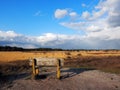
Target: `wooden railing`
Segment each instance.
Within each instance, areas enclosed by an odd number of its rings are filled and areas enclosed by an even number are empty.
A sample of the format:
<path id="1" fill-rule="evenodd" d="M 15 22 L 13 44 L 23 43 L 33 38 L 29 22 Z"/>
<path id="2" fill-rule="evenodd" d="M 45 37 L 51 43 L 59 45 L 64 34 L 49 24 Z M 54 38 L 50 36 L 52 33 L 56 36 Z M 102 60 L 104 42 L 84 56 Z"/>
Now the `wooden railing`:
<path id="1" fill-rule="evenodd" d="M 29 64 L 30 64 L 31 67 L 32 65 L 32 78 L 36 78 L 34 77 L 38 76 L 39 72 L 40 74 L 39 70 L 39 67 L 43 67 L 41 66 L 46 67 L 50 67 L 48 66 L 53 67 L 57 67 L 56 71 L 56 75 L 57 79 L 60 79 L 61 77 L 61 71 L 60 70 L 63 65 L 64 67 L 64 60 L 63 59 L 49 58 L 33 58 L 35 59 L 31 59 Z"/>

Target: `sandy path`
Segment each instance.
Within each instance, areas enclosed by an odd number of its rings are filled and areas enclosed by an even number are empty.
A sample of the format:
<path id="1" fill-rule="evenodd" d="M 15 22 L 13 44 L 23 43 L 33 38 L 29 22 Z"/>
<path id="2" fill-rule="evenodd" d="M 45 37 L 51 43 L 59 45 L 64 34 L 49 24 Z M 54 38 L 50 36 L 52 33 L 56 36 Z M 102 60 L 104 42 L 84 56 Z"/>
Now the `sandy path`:
<path id="1" fill-rule="evenodd" d="M 7 85 L 6 85 L 1 89 L 6 90 L 120 90 L 120 75 L 111 74 L 102 72 L 97 70 L 88 70 L 82 71 L 79 69 L 64 69 L 62 73 L 63 79 L 59 80 L 55 78 L 55 75 L 51 75 L 44 79 L 37 80 L 25 79 L 26 78 L 18 79 L 14 80 L 13 82 Z"/>

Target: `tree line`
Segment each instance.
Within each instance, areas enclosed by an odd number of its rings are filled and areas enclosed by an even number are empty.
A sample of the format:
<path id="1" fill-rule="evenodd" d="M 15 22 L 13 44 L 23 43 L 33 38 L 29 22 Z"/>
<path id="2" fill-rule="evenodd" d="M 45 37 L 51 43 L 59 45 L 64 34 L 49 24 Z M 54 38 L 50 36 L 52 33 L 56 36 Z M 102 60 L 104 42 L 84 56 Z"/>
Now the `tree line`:
<path id="1" fill-rule="evenodd" d="M 33 49 L 30 48 L 28 49 L 20 47 L 16 47 L 6 46 L 0 46 L 0 51 L 63 51 L 63 49 L 55 48 L 57 49 L 47 48 L 31 48 Z"/>
<path id="2" fill-rule="evenodd" d="M 31 48 L 33 49 L 30 48 L 28 49 L 20 47 L 17 47 L 13 46 L 15 47 L 9 46 L 0 46 L 0 51 L 97 51 L 101 50 L 106 51 L 106 52 L 111 50 L 116 51 L 120 51 L 117 49 L 103 49 L 105 50 L 101 49 L 68 49 L 54 48 Z"/>

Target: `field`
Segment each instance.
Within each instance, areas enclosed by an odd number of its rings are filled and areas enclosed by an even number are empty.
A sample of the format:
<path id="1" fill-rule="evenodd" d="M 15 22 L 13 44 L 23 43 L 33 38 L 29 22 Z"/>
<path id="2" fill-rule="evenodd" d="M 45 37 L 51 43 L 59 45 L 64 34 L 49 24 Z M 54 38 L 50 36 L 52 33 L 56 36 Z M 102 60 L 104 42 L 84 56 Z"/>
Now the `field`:
<path id="1" fill-rule="evenodd" d="M 70 58 L 83 57 L 93 57 L 91 56 L 98 57 L 106 57 L 113 56 L 117 57 L 115 56 L 120 56 L 120 51 L 104 51 L 100 50 L 102 51 L 38 51 L 34 52 L 36 51 L 32 52 L 33 51 L 29 52 L 11 52 L 13 51 L 9 52 L 0 52 L 0 62 L 7 62 L 12 61 L 23 60 L 27 60 L 31 58 L 42 57 L 50 57 L 61 58 L 65 58 L 72 57 Z"/>
<path id="2" fill-rule="evenodd" d="M 77 67 L 77 68 L 81 67 L 88 68 L 94 68 L 114 73 L 120 73 L 120 51 L 104 51 L 100 50 L 102 51 L 37 51 L 31 52 L 33 51 L 29 52 L 0 52 L 0 64 L 2 65 L 11 63 L 24 62 L 22 61 L 26 62 L 24 61 L 28 62 L 31 59 L 39 57 L 44 57 L 48 58 L 46 57 L 63 58 L 65 61 L 65 66 L 73 67 Z"/>
<path id="3" fill-rule="evenodd" d="M 108 75 L 108 76 L 109 77 L 105 76 L 106 78 L 110 77 L 112 79 L 118 77 L 118 83 L 113 87 L 117 89 L 115 89 L 116 90 L 120 89 L 120 78 L 119 75 L 120 77 L 120 51 L 105 51 L 99 50 L 101 51 L 43 51 L 19 52 L 12 52 L 14 51 L 6 52 L 0 52 L 0 79 L 1 77 L 0 83 L 1 83 L 0 88 L 7 89 L 10 88 L 12 89 L 14 87 L 13 82 L 17 80 L 21 80 L 22 76 L 26 78 L 24 79 L 28 81 L 23 81 L 29 83 L 30 82 L 31 68 L 28 64 L 29 63 L 29 59 L 40 57 L 48 57 L 63 58 L 65 61 L 65 67 L 69 68 L 69 70 L 64 70 L 67 71 L 74 72 L 78 74 L 82 75 L 82 71 L 87 72 L 83 74 L 85 77 L 88 72 L 89 74 L 89 75 L 99 75 L 95 77 L 99 79 L 104 76 L 105 75 Z M 98 74 L 102 75 L 103 72 L 101 72 L 95 71 L 93 70 L 98 70 L 103 71 L 107 73 L 112 73 L 111 75 L 105 74 L 102 76 L 98 76 L 100 75 Z M 57 82 L 61 85 L 62 84 L 58 81 L 56 81 L 56 79 L 53 80 L 53 77 L 46 78 L 52 80 L 50 83 Z M 74 82 L 72 81 L 73 79 L 77 80 L 76 78 L 81 78 L 77 76 L 75 78 L 74 75 L 73 76 L 71 82 Z M 89 79 L 94 77 L 91 77 L 87 76 Z M 72 78 L 67 78 L 69 83 L 69 79 L 71 79 Z M 97 86 L 95 88 L 89 87 L 93 89 L 94 89 L 99 86 Z M 102 89 L 103 90 L 105 90 L 104 86 Z M 1 85 L 4 85 L 4 88 L 1 86 Z M 76 88 L 74 87 L 70 87 L 74 89 Z M 22 83 L 18 81 L 19 83 L 23 84 L 23 82 Z M 113 73 L 114 75 L 118 75 L 114 77 Z M 41 82 L 36 82 L 40 84 Z M 96 80 L 95 82 L 92 82 L 95 84 Z M 14 88 L 14 89 L 18 87 L 18 86 Z M 69 89 L 67 90 L 71 90 L 73 89 Z M 46 80 L 45 78 L 45 81 L 42 82 L 45 82 Z M 101 85 L 105 86 L 103 84 Z M 65 89 L 67 88 L 65 87 L 64 87 Z M 66 83 L 66 78 L 65 81 Z M 56 90 L 58 89 L 53 89 Z M 84 89 L 87 90 L 89 89 Z M 113 89 L 110 90 L 115 90 Z M 93 71 L 91 71 L 92 69 Z M 106 80 L 105 82 L 107 82 Z M 35 81 L 34 83 L 36 83 Z M 41 88 L 40 86 L 39 88 Z M 35 90 L 37 90 L 36 88 Z M 48 85 L 49 87 L 49 84 Z"/>
<path id="4" fill-rule="evenodd" d="M 66 66 L 75 67 L 86 67 L 91 68 L 89 67 L 94 68 L 101 69 L 105 71 L 108 71 L 116 73 L 120 73 L 119 68 L 120 70 L 120 51 L 104 51 L 100 50 L 102 51 L 45 51 L 23 52 L 0 52 L 0 63 L 4 63 L 16 61 L 21 61 L 28 60 L 33 58 L 42 57 L 47 57 L 45 58 L 50 57 L 61 58 L 65 59 L 65 64 Z"/>

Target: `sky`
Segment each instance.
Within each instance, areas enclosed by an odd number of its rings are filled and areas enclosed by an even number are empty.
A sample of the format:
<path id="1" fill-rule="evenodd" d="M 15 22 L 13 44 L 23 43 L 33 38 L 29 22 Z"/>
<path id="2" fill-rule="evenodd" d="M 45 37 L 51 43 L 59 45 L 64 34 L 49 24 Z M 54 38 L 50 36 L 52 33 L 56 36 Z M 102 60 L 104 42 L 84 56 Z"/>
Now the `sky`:
<path id="1" fill-rule="evenodd" d="M 41 48 L 39 47 L 46 48 L 52 48 L 73 49 L 120 49 L 120 9 L 119 11 L 120 5 L 120 0 L 0 0 L 0 45 L 6 46 L 14 46 L 26 48 Z"/>

